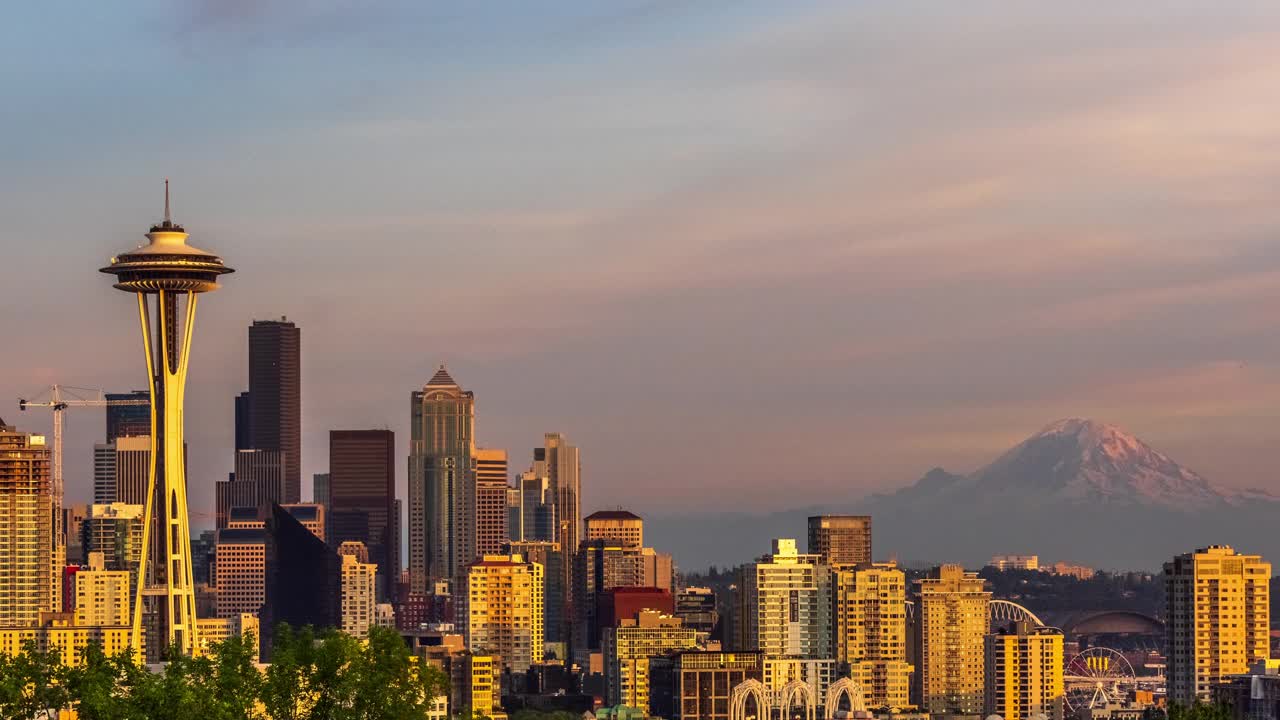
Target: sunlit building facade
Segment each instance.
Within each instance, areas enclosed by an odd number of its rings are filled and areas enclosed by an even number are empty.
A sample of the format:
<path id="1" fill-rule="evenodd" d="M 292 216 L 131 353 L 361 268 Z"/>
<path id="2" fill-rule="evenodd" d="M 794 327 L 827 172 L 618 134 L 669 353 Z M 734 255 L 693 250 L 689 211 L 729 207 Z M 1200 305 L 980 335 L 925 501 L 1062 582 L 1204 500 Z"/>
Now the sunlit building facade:
<path id="1" fill-rule="evenodd" d="M 1269 658 L 1269 586 L 1272 566 L 1259 556 L 1242 554 L 1225 545 L 1215 545 L 1177 556 L 1165 564 L 1168 697 L 1170 701 L 1188 705 L 1211 699 L 1212 687 L 1231 676 L 1246 673 L 1251 663 Z"/>
<path id="2" fill-rule="evenodd" d="M 984 715 L 997 715 L 1007 720 L 1029 720 L 1040 715 L 1052 720 L 1062 720 L 1064 687 L 1063 672 L 1063 634 L 1055 628 L 1037 627 L 1020 620 L 1010 628 L 988 635 L 985 639 Z"/>
<path id="3" fill-rule="evenodd" d="M 499 657 L 503 667 L 513 672 L 526 672 L 531 664 L 542 662 L 544 637 L 543 596 L 544 591 L 543 568 L 540 564 L 525 562 L 520 555 L 489 555 L 470 566 L 459 594 L 458 618 L 468 647 L 472 652 Z"/>
<path id="4" fill-rule="evenodd" d="M 911 665 L 907 661 L 906 614 L 905 610 L 906 590 L 905 574 L 893 563 L 869 563 L 841 568 L 833 572 L 833 617 L 835 658 L 842 663 L 847 663 L 852 677 L 862 689 L 868 706 L 875 708 L 902 708 L 909 705 Z"/>
<path id="5" fill-rule="evenodd" d="M 33 627 L 38 624 L 41 612 L 60 609 L 62 605 L 60 594 L 60 572 L 53 534 L 55 505 L 51 474 L 51 452 L 43 436 L 20 432 L 0 421 L 0 627 Z"/>
<path id="6" fill-rule="evenodd" d="M 915 608 L 914 658 L 916 662 L 912 685 L 912 701 L 923 712 L 942 714 L 977 714 L 984 710 L 984 638 L 988 631 L 990 594 L 985 588 L 985 581 L 957 565 L 943 565 L 934 569 L 927 578 L 917 581 L 913 597 Z"/>
<path id="7" fill-rule="evenodd" d="M 817 555 L 798 553 L 795 539 L 775 539 L 772 553 L 744 566 L 740 569 L 737 649 L 760 651 L 770 657 L 832 658 L 831 605 L 830 573 Z"/>

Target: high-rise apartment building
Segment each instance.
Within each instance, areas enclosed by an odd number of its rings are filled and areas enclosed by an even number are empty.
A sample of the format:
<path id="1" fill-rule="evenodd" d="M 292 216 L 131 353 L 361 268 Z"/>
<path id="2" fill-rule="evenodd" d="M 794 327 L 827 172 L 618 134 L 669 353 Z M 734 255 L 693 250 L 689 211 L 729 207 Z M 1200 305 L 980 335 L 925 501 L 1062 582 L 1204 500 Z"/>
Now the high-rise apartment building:
<path id="1" fill-rule="evenodd" d="M 808 517 L 808 552 L 819 556 L 822 563 L 829 566 L 858 564 L 872 562 L 872 520 L 870 516 L 834 515 L 822 515 Z"/>
<path id="2" fill-rule="evenodd" d="M 583 519 L 583 536 L 585 541 L 606 540 L 626 548 L 639 548 L 644 546 L 643 521 L 641 517 L 629 511 L 618 509 L 597 511 Z"/>
<path id="3" fill-rule="evenodd" d="M 51 453 L 43 436 L 20 432 L 0 420 L 0 627 L 29 627 L 38 624 L 40 612 L 61 609 L 60 568 L 56 566 L 54 527 L 55 500 L 53 496 L 51 474 Z"/>
<path id="4" fill-rule="evenodd" d="M 105 393 L 103 397 L 107 403 L 105 410 L 106 429 L 105 438 L 107 443 L 114 442 L 117 438 L 129 436 L 147 436 L 151 435 L 150 414 L 150 393 L 144 389 L 127 393 Z"/>
<path id="5" fill-rule="evenodd" d="M 298 503 L 301 496 L 300 329 L 292 322 L 283 317 L 279 320 L 254 321 L 248 332 L 249 360 L 249 433 L 252 449 L 281 452 L 283 466 L 283 492 L 280 499 L 286 503 Z"/>
<path id="6" fill-rule="evenodd" d="M 522 673 L 543 660 L 543 608 L 544 568 L 539 564 L 525 562 L 520 555 L 489 555 L 468 568 L 459 596 L 458 617 L 468 647 L 472 652 L 498 656 L 504 667 L 514 673 Z"/>
<path id="7" fill-rule="evenodd" d="M 934 569 L 927 578 L 916 581 L 913 597 L 915 608 L 914 658 L 915 664 L 912 685 L 912 700 L 924 713 L 975 714 L 982 712 L 984 704 L 984 636 L 988 633 L 990 593 L 985 590 L 985 581 L 957 565 L 943 565 Z"/>
<path id="8" fill-rule="evenodd" d="M 476 556 L 497 554 L 508 540 L 507 519 L 508 458 L 506 450 L 476 448 L 473 455 L 475 466 L 476 521 Z"/>
<path id="9" fill-rule="evenodd" d="M 338 548 L 338 553 L 341 558 L 341 626 L 343 631 L 356 637 L 363 638 L 367 636 L 369 629 L 375 622 L 375 610 L 377 605 L 376 590 L 376 565 L 367 561 L 368 551 L 360 541 L 343 541 Z"/>
<path id="10" fill-rule="evenodd" d="M 1225 545 L 1215 545 L 1177 556 L 1164 565 L 1166 592 L 1167 671 L 1169 701 L 1188 705 L 1210 700 L 1213 685 L 1223 682 L 1228 676 L 1246 673 L 1251 662 L 1269 658 L 1269 583 L 1272 567 L 1259 556 L 1242 554 Z"/>
<path id="11" fill-rule="evenodd" d="M 132 578 L 133 573 L 128 570 L 109 570 L 105 568 L 102 553 L 92 552 L 87 567 L 81 568 L 75 575 L 74 602 L 74 615 L 75 625 L 80 627 L 101 626 L 123 626 L 131 624 Z"/>
<path id="12" fill-rule="evenodd" d="M 985 638 L 984 715 L 997 715 L 1007 720 L 1027 720 L 1041 716 L 1054 720 L 1062 720 L 1064 687 L 1063 672 L 1063 634 L 1055 628 L 1033 626 L 1022 620 Z"/>
<path id="13" fill-rule="evenodd" d="M 331 547 L 347 541 L 357 541 L 367 546 L 371 562 L 377 566 L 377 598 L 388 598 L 394 593 L 400 570 L 398 525 L 396 521 L 395 474 L 395 435 L 391 430 L 331 430 L 329 441 L 328 507 Z"/>
<path id="14" fill-rule="evenodd" d="M 831 593 L 829 569 L 821 563 L 819 555 L 798 553 L 794 539 L 776 539 L 773 543 L 773 553 L 743 566 L 740 571 L 738 606 L 738 648 L 763 652 L 767 657 L 831 658 Z"/>
<path id="15" fill-rule="evenodd" d="M 851 676 L 861 687 L 870 708 L 899 708 L 908 706 L 911 667 L 907 662 L 906 614 L 905 610 L 906 584 L 904 572 L 892 563 L 868 563 L 854 566 L 842 566 L 833 572 L 833 619 L 835 660 L 849 665 Z"/>
<path id="16" fill-rule="evenodd" d="M 409 501 L 409 554 L 410 588 L 413 593 L 427 593 L 433 580 L 454 580 L 475 558 L 475 480 L 473 466 L 475 398 L 472 392 L 463 390 L 442 366 L 421 390 L 413 392 L 411 398 L 411 432 L 408 487 Z"/>
<path id="17" fill-rule="evenodd" d="M 624 706 L 648 710 L 650 705 L 650 658 L 685 650 L 695 649 L 697 645 L 696 630 L 685 627 L 679 618 L 652 610 L 642 610 L 632 617 L 621 619 L 617 626 L 605 629 L 602 641 L 606 686 L 606 703 L 611 706 Z"/>

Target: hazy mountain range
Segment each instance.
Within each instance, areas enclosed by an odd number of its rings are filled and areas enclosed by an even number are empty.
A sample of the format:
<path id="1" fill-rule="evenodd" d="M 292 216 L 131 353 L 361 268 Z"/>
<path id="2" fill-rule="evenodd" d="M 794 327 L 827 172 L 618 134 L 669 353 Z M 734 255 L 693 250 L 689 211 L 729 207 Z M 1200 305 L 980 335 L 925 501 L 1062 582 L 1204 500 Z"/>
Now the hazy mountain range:
<path id="1" fill-rule="evenodd" d="M 1264 492 L 1222 489 L 1117 427 L 1083 419 L 1068 419 L 1053 423 L 971 475 L 958 475 L 936 467 L 912 485 L 893 492 L 818 508 L 801 508 L 764 515 L 713 513 L 647 518 L 646 534 L 661 549 L 673 551 L 682 567 L 690 569 L 737 564 L 767 552 L 771 537 L 797 537 L 804 544 L 806 516 L 820 512 L 852 512 L 872 514 L 876 559 L 893 557 L 910 566 L 952 561 L 978 567 L 995 554 L 1039 554 L 1043 563 L 1063 560 L 1105 569 L 1157 569 L 1168 556 L 1209 544 L 1224 543 L 1280 560 L 1280 535 L 1274 526 L 1280 518 L 1280 498 Z"/>

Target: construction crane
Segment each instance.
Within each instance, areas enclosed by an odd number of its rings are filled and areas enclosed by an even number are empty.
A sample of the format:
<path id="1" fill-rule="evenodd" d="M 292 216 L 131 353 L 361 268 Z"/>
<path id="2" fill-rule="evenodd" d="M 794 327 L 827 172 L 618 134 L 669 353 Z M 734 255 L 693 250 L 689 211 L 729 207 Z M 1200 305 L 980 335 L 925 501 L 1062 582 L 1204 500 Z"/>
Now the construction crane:
<path id="1" fill-rule="evenodd" d="M 128 399 L 108 400 L 103 390 L 60 385 L 56 384 L 34 396 L 35 400 L 19 398 L 18 405 L 20 412 L 35 407 L 51 408 L 53 415 L 53 465 L 52 470 L 53 494 L 55 502 L 54 537 L 59 545 L 65 543 L 62 513 L 64 489 L 63 460 L 63 412 L 73 407 L 145 406 L 151 404 L 149 399 Z"/>

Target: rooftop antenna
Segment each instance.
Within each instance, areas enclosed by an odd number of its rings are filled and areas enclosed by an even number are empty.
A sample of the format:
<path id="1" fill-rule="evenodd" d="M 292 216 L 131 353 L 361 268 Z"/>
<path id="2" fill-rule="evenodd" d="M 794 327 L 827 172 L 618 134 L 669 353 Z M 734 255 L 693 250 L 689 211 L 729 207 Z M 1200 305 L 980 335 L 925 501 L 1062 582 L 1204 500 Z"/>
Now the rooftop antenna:
<path id="1" fill-rule="evenodd" d="M 164 221 L 164 225 L 168 226 L 172 224 L 171 220 L 169 188 L 169 179 L 165 178 L 165 198 Z"/>

